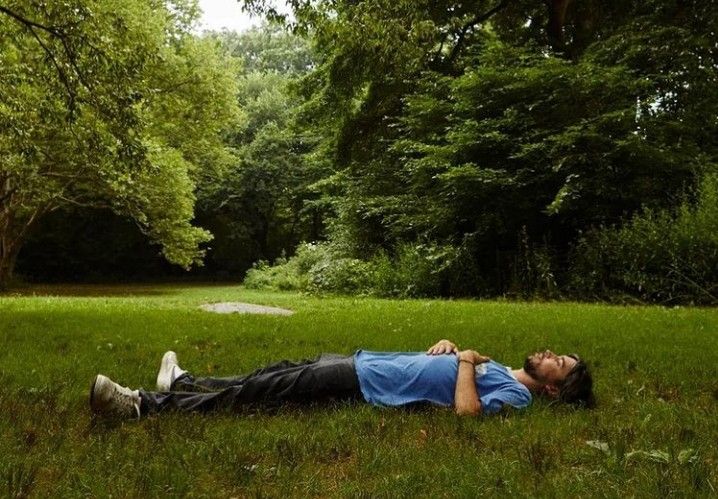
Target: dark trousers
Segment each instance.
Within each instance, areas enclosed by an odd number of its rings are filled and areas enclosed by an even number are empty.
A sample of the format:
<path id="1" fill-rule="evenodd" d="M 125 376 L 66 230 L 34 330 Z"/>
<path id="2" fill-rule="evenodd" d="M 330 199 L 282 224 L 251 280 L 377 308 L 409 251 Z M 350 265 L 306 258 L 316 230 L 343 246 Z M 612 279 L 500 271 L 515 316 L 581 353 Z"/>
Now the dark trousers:
<path id="1" fill-rule="evenodd" d="M 345 356 L 333 354 L 324 354 L 314 359 L 297 362 L 281 361 L 243 376 L 224 378 L 196 378 L 188 373 L 183 374 L 173 383 L 171 392 L 151 392 L 140 390 L 142 414 L 154 413 L 169 409 L 184 411 L 204 412 L 222 409 L 239 410 L 250 405 L 275 406 L 287 403 L 303 404 L 336 400 L 363 400 L 352 356 Z"/>

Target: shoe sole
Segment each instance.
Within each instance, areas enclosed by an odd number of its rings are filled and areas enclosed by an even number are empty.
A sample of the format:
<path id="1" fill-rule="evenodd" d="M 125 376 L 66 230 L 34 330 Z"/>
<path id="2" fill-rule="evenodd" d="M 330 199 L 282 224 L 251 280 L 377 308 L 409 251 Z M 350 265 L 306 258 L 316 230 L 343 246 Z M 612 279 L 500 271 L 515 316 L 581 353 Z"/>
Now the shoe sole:
<path id="1" fill-rule="evenodd" d="M 115 409 L 110 409 L 108 410 L 103 408 L 98 410 L 95 406 L 95 397 L 96 387 L 100 377 L 107 378 L 99 373 L 95 378 L 92 384 L 90 394 L 90 404 L 91 410 L 94 414 L 98 416 L 115 417 L 124 417 L 125 415 L 120 413 Z M 137 402 L 137 406 L 134 407 L 136 414 L 137 419 L 141 417 L 139 405 L 141 403 L 141 399 Z M 107 379 L 109 383 L 113 383 L 111 380 Z"/>
<path id="2" fill-rule="evenodd" d="M 93 381 L 90 392 L 90 405 L 91 409 L 93 412 L 97 412 L 95 409 L 94 402 L 94 398 L 96 385 L 100 375 L 96 375 L 95 379 Z"/>

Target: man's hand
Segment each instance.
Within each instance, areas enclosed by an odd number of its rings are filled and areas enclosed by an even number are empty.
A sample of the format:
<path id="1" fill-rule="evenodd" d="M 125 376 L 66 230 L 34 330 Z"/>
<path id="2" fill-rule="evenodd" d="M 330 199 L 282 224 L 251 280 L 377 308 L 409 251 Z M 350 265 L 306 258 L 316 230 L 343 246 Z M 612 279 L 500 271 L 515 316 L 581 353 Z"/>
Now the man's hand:
<path id="1" fill-rule="evenodd" d="M 442 339 L 434 345 L 427 350 L 427 355 L 439 355 L 451 353 L 458 353 L 458 349 L 457 345 L 450 341 L 445 339 Z"/>
<path id="2" fill-rule="evenodd" d="M 485 356 L 473 350 L 463 350 L 458 353 L 458 357 L 459 361 L 463 360 L 467 360 L 475 365 L 483 363 L 490 361 L 490 357 Z"/>

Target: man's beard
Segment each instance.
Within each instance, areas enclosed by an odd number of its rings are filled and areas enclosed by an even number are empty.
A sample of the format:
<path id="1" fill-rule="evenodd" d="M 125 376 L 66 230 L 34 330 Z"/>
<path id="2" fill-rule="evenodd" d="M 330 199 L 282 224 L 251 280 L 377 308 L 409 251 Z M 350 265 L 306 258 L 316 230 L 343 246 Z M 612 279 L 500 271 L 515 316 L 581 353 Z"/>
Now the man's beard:
<path id="1" fill-rule="evenodd" d="M 532 356 L 528 356 L 524 361 L 523 370 L 532 378 L 537 381 L 542 381 L 541 377 L 537 371 L 536 364 L 532 362 Z"/>

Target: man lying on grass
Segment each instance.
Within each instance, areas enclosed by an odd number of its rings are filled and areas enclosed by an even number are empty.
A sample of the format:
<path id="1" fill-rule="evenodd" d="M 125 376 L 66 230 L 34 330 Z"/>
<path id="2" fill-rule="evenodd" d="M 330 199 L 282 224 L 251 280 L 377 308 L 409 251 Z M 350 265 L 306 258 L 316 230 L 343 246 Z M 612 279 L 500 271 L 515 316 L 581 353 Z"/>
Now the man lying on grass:
<path id="1" fill-rule="evenodd" d="M 93 411 L 100 414 L 138 417 L 171 409 L 181 411 L 207 412 L 223 409 L 237 410 L 250 405 L 275 406 L 290 403 L 306 403 L 339 400 L 357 400 L 380 406 L 404 406 L 424 403 L 455 408 L 457 415 L 495 414 L 505 406 L 521 409 L 529 405 L 533 394 L 588 407 L 593 406 L 592 379 L 586 364 L 576 355 L 557 355 L 549 350 L 535 353 L 526 358 L 522 369 L 512 370 L 472 350 L 459 351 L 455 343 L 442 339 L 425 353 L 380 353 L 360 350 L 351 356 L 324 354 L 315 359 L 299 362 L 281 361 L 243 376 L 225 378 L 195 377 L 179 367 L 175 353 L 170 351 L 163 356 L 157 379 L 157 392 L 130 389 L 119 385 L 102 375 L 97 375 L 91 388 L 90 404 Z"/>

